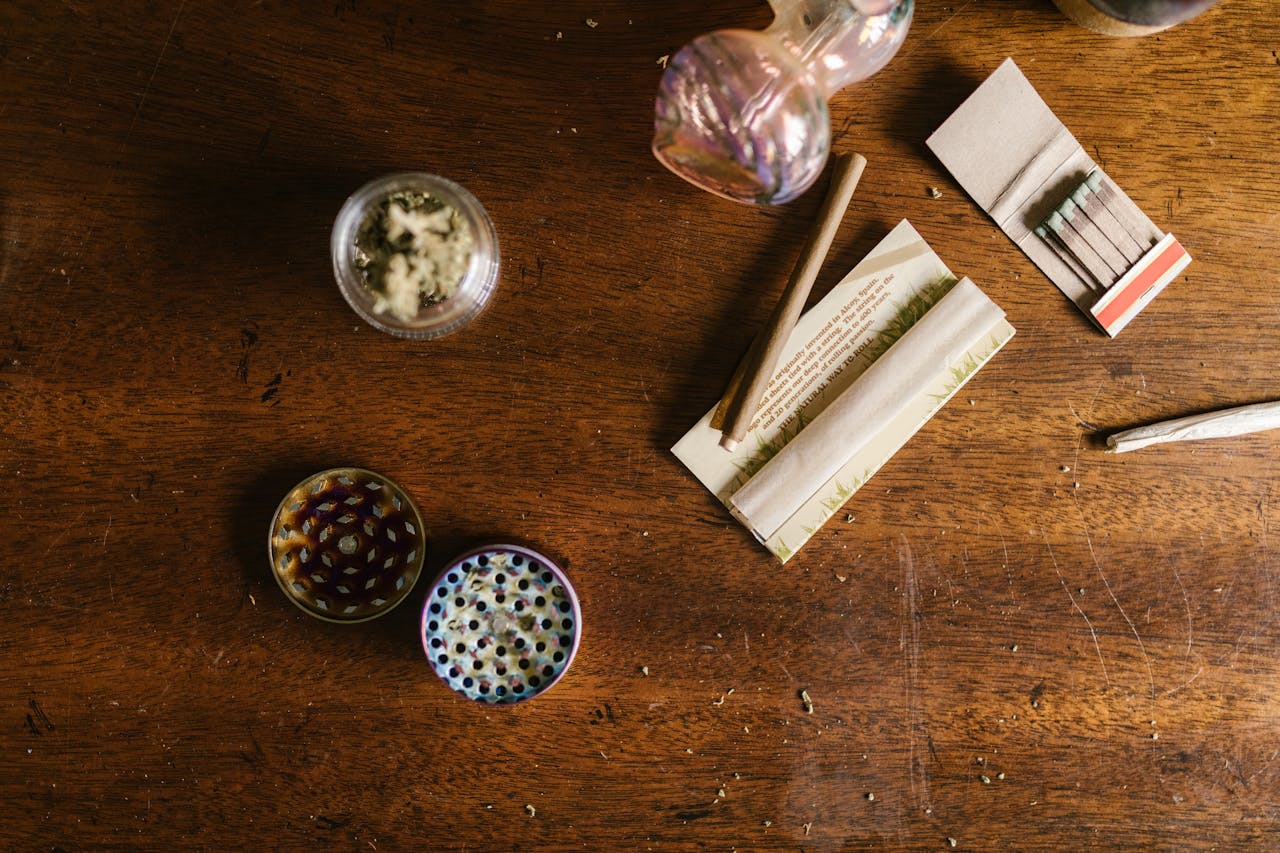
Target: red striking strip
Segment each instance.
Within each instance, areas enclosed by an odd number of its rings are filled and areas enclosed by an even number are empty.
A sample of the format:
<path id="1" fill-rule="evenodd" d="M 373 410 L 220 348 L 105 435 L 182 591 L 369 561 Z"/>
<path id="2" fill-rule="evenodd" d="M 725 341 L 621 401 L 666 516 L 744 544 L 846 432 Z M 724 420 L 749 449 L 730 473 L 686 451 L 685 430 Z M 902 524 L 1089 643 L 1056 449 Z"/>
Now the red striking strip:
<path id="1" fill-rule="evenodd" d="M 1166 273 L 1171 269 L 1186 252 L 1179 242 L 1175 239 L 1136 277 L 1096 316 L 1099 322 L 1108 329 Z"/>

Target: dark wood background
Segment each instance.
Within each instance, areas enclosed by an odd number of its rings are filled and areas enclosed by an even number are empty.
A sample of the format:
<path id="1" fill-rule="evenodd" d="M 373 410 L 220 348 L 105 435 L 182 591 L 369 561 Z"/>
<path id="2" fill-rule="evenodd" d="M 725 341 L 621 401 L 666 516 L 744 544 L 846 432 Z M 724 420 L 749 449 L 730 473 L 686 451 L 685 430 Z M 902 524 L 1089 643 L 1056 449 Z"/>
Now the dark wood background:
<path id="1" fill-rule="evenodd" d="M 1280 846 L 1280 435 L 1268 434 L 1104 456 L 1106 432 L 1171 416 L 1279 397 L 1280 29 L 1271 0 L 1234 0 L 1160 37 L 1115 41 L 1073 26 L 1045 0 L 922 1 L 905 48 L 884 72 L 833 99 L 837 145 L 871 161 L 815 293 L 821 295 L 902 217 L 1006 309 L 1019 335 L 846 506 L 789 565 L 779 568 L 667 450 L 712 403 L 779 292 L 822 193 L 770 210 L 723 202 L 667 174 L 648 152 L 659 59 L 706 30 L 768 25 L 764 2 L 204 2 L 197 0 L 18 3 L 0 6 L 0 567 L 0 846 L 12 850 L 329 848 L 338 850 L 943 849 L 1275 849 Z M 386 619 L 348 628 L 314 621 L 283 599 L 264 560 L 268 518 L 285 490 L 313 470 L 351 463 L 394 477 L 418 500 L 432 531 L 431 570 L 473 542 L 517 538 L 564 560 L 584 602 L 585 643 L 567 678 L 546 696 L 512 709 L 479 707 L 445 690 L 424 661 L 415 631 L 423 591 Z M 926 137 L 1003 58 L 1013 55 L 1057 114 L 1143 209 L 1190 248 L 1194 265 L 1114 341 L 1097 332 L 963 194 L 923 145 Z M 369 177 L 412 168 L 460 181 L 488 206 L 502 243 L 502 276 L 491 308 L 463 332 L 429 344 L 397 340 L 366 327 L 343 302 L 329 271 L 327 235 L 341 200 Z"/>

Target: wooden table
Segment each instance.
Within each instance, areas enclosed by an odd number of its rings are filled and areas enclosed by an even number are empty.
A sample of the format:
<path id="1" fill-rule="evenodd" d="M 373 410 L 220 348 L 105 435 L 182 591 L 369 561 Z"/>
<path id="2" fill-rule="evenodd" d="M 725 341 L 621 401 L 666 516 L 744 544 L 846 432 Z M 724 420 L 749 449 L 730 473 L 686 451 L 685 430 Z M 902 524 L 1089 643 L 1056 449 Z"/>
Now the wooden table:
<path id="1" fill-rule="evenodd" d="M 164 849 L 514 850 L 767 849 L 1275 849 L 1280 846 L 1280 437 L 1268 434 L 1104 456 L 1101 437 L 1115 428 L 1279 396 L 1280 27 L 1269 0 L 1236 0 L 1160 37 L 1114 41 L 1073 26 L 1041 0 L 921 3 L 905 48 L 883 73 L 836 96 L 831 107 L 838 147 L 862 151 L 871 163 L 817 288 L 816 299 L 903 217 L 1006 310 L 1018 336 L 783 568 L 669 454 L 669 447 L 712 404 L 780 289 L 822 193 L 770 210 L 715 199 L 666 173 L 648 152 L 660 58 L 706 30 L 767 25 L 769 8 L 748 0 L 465 4 L 124 2 L 47 4 L 20 0 L 0 8 L 0 474 L 5 480 L 0 847 L 17 850 Z M 380 621 L 333 627 L 290 606 L 271 577 L 263 549 L 271 511 L 293 482 L 330 465 L 365 465 L 398 480 L 420 504 L 432 532 L 429 571 L 474 542 L 520 539 L 564 560 L 582 598 L 586 635 L 568 678 L 534 702 L 494 709 L 457 698 L 427 668 L 416 631 L 423 592 Z M 963 193 L 923 145 L 926 137 L 1003 58 L 1013 55 L 1058 115 L 1143 209 L 1188 246 L 1195 264 L 1114 341 L 1096 331 Z M 502 274 L 492 306 L 464 332 L 426 344 L 390 338 L 359 321 L 334 287 L 326 240 L 340 202 L 368 178 L 411 168 L 458 180 L 489 208 L 501 240 Z"/>

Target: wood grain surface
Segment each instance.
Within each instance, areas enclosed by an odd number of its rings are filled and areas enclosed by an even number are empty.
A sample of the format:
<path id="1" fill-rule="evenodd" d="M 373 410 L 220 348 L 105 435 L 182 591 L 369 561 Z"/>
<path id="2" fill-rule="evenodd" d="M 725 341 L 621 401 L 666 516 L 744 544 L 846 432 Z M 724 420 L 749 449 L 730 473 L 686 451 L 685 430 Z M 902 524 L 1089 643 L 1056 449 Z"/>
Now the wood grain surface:
<path id="1" fill-rule="evenodd" d="M 815 299 L 906 216 L 946 261 L 1006 309 L 1018 336 L 783 568 L 670 455 L 668 447 L 712 405 L 783 286 L 826 184 L 784 208 L 758 209 L 717 199 L 665 172 L 648 151 L 661 58 L 707 30 L 767 26 L 771 11 L 759 0 L 433 3 L 163 0 L 49 3 L 19 0 L 0 5 L 0 528 L 0 848 L 16 850 L 320 849 L 348 850 L 1277 850 L 1280 840 L 1280 434 L 1102 454 L 1107 431 L 1183 414 L 1279 397 L 1280 301 L 1280 25 L 1271 0 L 1227 0 L 1194 22 L 1143 40 L 1112 40 L 1072 25 L 1046 0 L 921 1 L 904 49 L 880 75 L 840 92 L 830 104 L 837 148 L 864 153 L 870 164 L 814 294 Z M 293 608 L 274 584 L 265 557 L 267 525 L 280 496 L 307 474 L 344 464 L 392 476 L 417 500 L 430 528 L 429 570 L 478 541 L 524 541 L 564 561 L 583 601 L 584 645 L 566 678 L 544 696 L 510 709 L 474 705 L 448 691 L 426 665 L 416 631 L 425 584 L 393 615 L 361 626 L 326 625 Z M 1194 264 L 1114 341 L 1098 333 L 963 193 L 924 146 L 925 138 L 1005 56 L 1013 56 L 1056 113 L 1132 199 L 1192 252 Z M 401 169 L 433 171 L 466 185 L 489 209 L 501 242 L 502 272 L 492 305 L 466 330 L 431 343 L 401 341 L 368 328 L 344 303 L 329 268 L 328 233 L 342 200 L 367 179 Z"/>

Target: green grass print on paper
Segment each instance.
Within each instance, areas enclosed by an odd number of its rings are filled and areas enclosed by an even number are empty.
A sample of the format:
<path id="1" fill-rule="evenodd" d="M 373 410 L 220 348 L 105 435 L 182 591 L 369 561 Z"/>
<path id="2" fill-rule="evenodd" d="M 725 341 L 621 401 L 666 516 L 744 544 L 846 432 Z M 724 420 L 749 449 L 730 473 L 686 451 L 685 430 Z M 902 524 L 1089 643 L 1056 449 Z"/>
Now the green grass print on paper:
<path id="1" fill-rule="evenodd" d="M 857 479 L 850 485 L 843 484 L 839 480 L 835 481 L 835 490 L 830 496 L 822 499 L 821 504 L 829 514 L 833 514 L 841 508 L 844 504 L 866 481 L 865 475 L 862 479 Z"/>
<path id="2" fill-rule="evenodd" d="M 790 427 L 784 424 L 775 438 L 771 441 L 766 440 L 760 433 L 756 432 L 757 450 L 744 461 L 733 463 L 739 472 L 735 480 L 738 486 L 742 486 L 804 429 L 811 419 L 806 418 L 802 410 L 796 413 L 794 425 Z"/>
<path id="3" fill-rule="evenodd" d="M 834 515 L 839 511 L 852 495 L 860 489 L 871 476 L 871 470 L 866 470 L 861 478 L 857 478 L 850 484 L 845 484 L 836 479 L 833 491 L 826 497 L 822 498 L 819 502 L 825 512 L 818 517 L 816 525 L 812 527 L 805 526 L 801 527 L 808 535 L 812 536 Z"/>
<path id="4" fill-rule="evenodd" d="M 989 348 L 979 356 L 975 356 L 971 353 L 967 353 L 963 361 L 959 364 L 950 368 L 951 380 L 945 387 L 943 393 L 929 395 L 938 402 L 944 402 L 958 390 L 1002 345 L 998 339 L 993 336 L 990 341 Z"/>
<path id="5" fill-rule="evenodd" d="M 874 342 L 864 350 L 861 357 L 871 364 L 881 356 L 924 316 L 926 312 L 953 288 L 958 281 L 954 276 L 944 275 L 935 281 L 924 285 L 899 306 L 895 314 L 881 330 L 877 331 Z"/>

